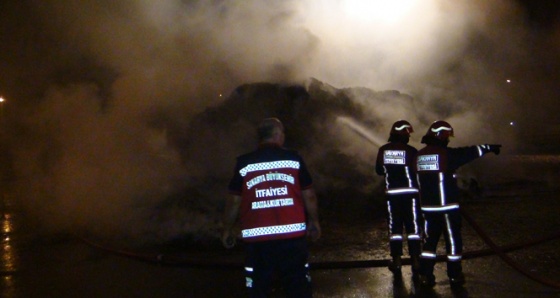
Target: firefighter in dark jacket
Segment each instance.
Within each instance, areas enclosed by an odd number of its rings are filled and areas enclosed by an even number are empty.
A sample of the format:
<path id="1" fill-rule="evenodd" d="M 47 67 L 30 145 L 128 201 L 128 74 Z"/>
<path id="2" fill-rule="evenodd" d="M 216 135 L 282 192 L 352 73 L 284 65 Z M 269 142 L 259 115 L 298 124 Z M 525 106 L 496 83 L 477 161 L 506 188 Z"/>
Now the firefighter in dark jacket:
<path id="1" fill-rule="evenodd" d="M 408 251 L 411 258 L 411 268 L 414 276 L 416 276 L 419 264 L 418 258 L 421 251 L 421 227 L 419 223 L 418 198 L 418 189 L 415 171 L 415 165 L 417 149 L 407 144 L 414 127 L 406 120 L 399 120 L 393 124 L 387 144 L 380 147 L 377 156 L 375 169 L 377 174 L 385 177 L 385 191 L 387 202 L 387 213 L 390 254 L 392 258 L 388 268 L 395 274 L 401 274 L 403 247 L 403 242 L 406 238 L 408 246 Z M 403 230 L 407 231 L 405 235 Z"/>
<path id="2" fill-rule="evenodd" d="M 420 260 L 420 282 L 422 286 L 431 287 L 435 286 L 435 277 L 433 273 L 436 257 L 437 245 L 442 232 L 444 236 L 447 256 L 447 273 L 451 286 L 461 286 L 465 282 L 461 263 L 463 246 L 461 232 L 461 216 L 459 210 L 459 190 L 454 172 L 460 167 L 490 152 L 499 154 L 501 145 L 483 145 L 455 148 L 448 148 L 449 138 L 455 134 L 450 124 L 444 121 L 436 121 L 429 128 L 422 141 L 427 146 L 418 151 L 416 162 L 421 202 L 421 209 L 425 222 L 424 230 L 426 237 Z"/>
<path id="3" fill-rule="evenodd" d="M 241 235 L 245 244 L 246 254 L 245 268 L 246 284 L 250 297 L 269 297 L 273 277 L 278 274 L 288 297 L 311 297 L 312 293 L 308 262 L 308 251 L 306 235 L 313 241 L 320 237 L 321 229 L 319 224 L 317 199 L 312 183 L 312 179 L 302 158 L 296 151 L 288 150 L 282 147 L 285 137 L 283 124 L 277 118 L 267 118 L 262 121 L 258 127 L 259 146 L 257 150 L 238 157 L 233 176 L 229 185 L 230 196 L 226 202 L 224 217 L 224 228 L 222 240 L 225 247 L 230 248 L 235 244 L 233 226 L 239 217 L 241 229 Z"/>

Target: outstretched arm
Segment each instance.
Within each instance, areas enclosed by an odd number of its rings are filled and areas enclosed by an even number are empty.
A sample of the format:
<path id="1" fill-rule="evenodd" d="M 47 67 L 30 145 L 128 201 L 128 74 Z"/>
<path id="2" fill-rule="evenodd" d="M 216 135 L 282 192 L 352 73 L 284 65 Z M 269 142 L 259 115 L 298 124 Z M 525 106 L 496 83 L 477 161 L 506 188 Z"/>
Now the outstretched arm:
<path id="1" fill-rule="evenodd" d="M 233 233 L 233 227 L 237 219 L 241 202 L 241 196 L 237 195 L 233 195 L 226 199 L 225 209 L 223 219 L 223 227 L 224 229 L 222 235 L 222 241 L 223 245 L 227 248 L 232 248 L 235 244 L 236 237 Z"/>
<path id="2" fill-rule="evenodd" d="M 307 233 L 311 240 L 315 241 L 320 238 L 321 234 L 321 228 L 319 223 L 318 208 L 318 201 L 317 197 L 313 188 L 302 190 L 302 194 L 304 202 L 308 217 L 307 229 Z"/>
<path id="3" fill-rule="evenodd" d="M 480 145 L 466 147 L 452 148 L 447 148 L 450 155 L 449 164 L 450 169 L 454 170 L 486 154 L 491 152 L 497 155 L 501 152 L 501 145 L 497 144 L 484 144 Z"/>

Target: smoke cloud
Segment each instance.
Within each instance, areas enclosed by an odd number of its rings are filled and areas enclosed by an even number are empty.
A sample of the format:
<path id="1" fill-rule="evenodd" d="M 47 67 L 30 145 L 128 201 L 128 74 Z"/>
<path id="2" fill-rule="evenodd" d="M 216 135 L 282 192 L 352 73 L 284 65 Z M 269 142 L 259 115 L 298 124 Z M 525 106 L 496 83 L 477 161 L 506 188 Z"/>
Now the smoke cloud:
<path id="1" fill-rule="evenodd" d="M 0 93 L 8 100 L 2 107 L 6 158 L 5 174 L 16 178 L 16 189 L 22 205 L 38 219 L 52 227 L 163 241 L 185 234 L 213 233 L 235 156 L 253 147 L 253 120 L 266 115 L 266 105 L 231 106 L 237 87 L 247 83 L 270 82 L 284 86 L 305 85 L 315 77 L 336 93 L 343 92 L 353 106 L 340 116 L 334 107 L 330 124 L 316 120 L 314 133 L 323 129 L 332 140 L 327 143 L 344 154 L 358 159 L 360 173 L 372 166 L 376 148 L 371 140 L 384 140 L 394 120 L 408 119 L 415 127 L 414 146 L 432 121 L 445 118 L 457 129 L 453 146 L 481 143 L 503 143 L 505 151 L 522 146 L 517 137 L 542 126 L 538 121 L 559 112 L 556 104 L 560 35 L 560 24 L 554 23 L 545 29 L 531 26 L 524 8 L 516 2 L 502 0 L 452 1 L 402 1 L 403 7 L 363 6 L 366 1 L 332 0 L 278 1 L 251 0 L 73 1 L 42 1 L 26 0 L 0 2 Z M 312 162 L 327 156 L 321 147 L 295 143 Z M 318 173 L 318 186 L 327 185 L 337 168 Z M 305 117 L 299 114 L 291 124 L 296 125 Z M 306 135 L 310 143 L 321 136 Z M 293 97 L 280 95 L 278 101 Z M 554 122 L 546 127 L 559 127 Z"/>

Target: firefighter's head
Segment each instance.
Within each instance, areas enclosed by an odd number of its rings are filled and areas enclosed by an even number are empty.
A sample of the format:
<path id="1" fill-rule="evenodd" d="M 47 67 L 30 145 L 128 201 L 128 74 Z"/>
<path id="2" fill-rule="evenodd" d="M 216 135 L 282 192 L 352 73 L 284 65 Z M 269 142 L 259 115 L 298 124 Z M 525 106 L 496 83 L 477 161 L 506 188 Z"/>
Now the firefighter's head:
<path id="1" fill-rule="evenodd" d="M 260 144 L 267 143 L 273 143 L 282 146 L 285 140 L 284 127 L 282 123 L 279 119 L 275 118 L 266 118 L 261 121 L 257 128 L 257 133 Z"/>
<path id="2" fill-rule="evenodd" d="M 389 140 L 387 141 L 392 142 L 401 142 L 408 143 L 410 136 L 411 133 L 414 132 L 412 125 L 407 121 L 405 120 L 400 120 L 395 122 L 392 126 L 390 133 Z"/>
<path id="3" fill-rule="evenodd" d="M 449 138 L 454 136 L 454 132 L 452 126 L 445 121 L 439 120 L 432 123 L 429 128 L 425 136 L 423 137 L 421 142 L 429 145 L 432 144 L 442 144 L 447 145 L 449 142 Z"/>

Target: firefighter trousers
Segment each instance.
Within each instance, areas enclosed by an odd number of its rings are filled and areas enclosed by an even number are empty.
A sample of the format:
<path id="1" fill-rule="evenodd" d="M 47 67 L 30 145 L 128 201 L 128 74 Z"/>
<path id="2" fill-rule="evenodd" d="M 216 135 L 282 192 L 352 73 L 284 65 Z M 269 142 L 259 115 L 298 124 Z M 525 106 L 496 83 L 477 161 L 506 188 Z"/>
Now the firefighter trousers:
<path id="1" fill-rule="evenodd" d="M 246 286 L 250 297 L 269 297 L 273 283 L 277 279 L 279 280 L 287 297 L 312 297 L 311 279 L 309 273 L 307 240 L 304 236 L 300 238 L 267 241 L 252 243 L 246 243 L 246 257 L 245 266 Z"/>
<path id="2" fill-rule="evenodd" d="M 410 256 L 417 256 L 420 254 L 421 240 L 421 231 L 420 214 L 418 208 L 418 204 L 417 193 L 409 194 L 387 195 L 387 218 L 389 230 L 389 243 L 391 256 L 395 257 L 403 255 L 403 241 L 407 239 L 409 252 Z M 404 231 L 406 231 L 406 235 L 404 235 Z"/>
<path id="3" fill-rule="evenodd" d="M 447 258 L 447 273 L 450 278 L 458 277 L 462 272 L 462 267 L 461 263 L 463 246 L 461 231 L 462 220 L 459 209 L 456 209 L 447 211 L 423 212 L 424 220 L 424 231 L 427 235 L 424 243 L 420 260 L 420 273 L 427 276 L 432 277 L 436 259 L 437 246 L 441 235 L 444 235 Z"/>

